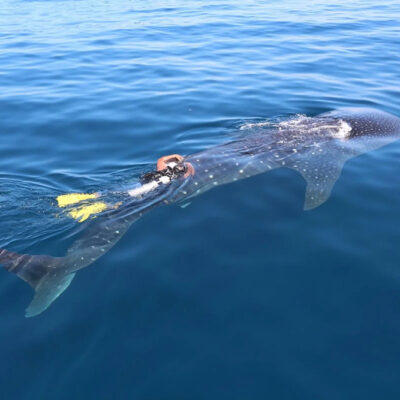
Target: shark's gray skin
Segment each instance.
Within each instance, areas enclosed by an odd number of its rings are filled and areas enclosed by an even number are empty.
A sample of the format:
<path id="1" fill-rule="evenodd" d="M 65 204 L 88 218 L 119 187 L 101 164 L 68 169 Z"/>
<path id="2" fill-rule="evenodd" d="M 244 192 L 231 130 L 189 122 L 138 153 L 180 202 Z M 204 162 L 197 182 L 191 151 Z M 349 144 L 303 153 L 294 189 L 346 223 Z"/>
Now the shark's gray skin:
<path id="1" fill-rule="evenodd" d="M 373 109 L 353 109 L 336 110 L 313 117 L 299 117 L 275 124 L 250 124 L 247 135 L 232 141 L 186 157 L 184 162 L 191 164 L 195 171 L 193 175 L 177 179 L 152 191 L 138 199 L 131 199 L 117 210 L 109 211 L 93 220 L 86 222 L 87 228 L 81 238 L 72 244 L 64 257 L 54 257 L 43 255 L 21 255 L 4 249 L 0 250 L 0 262 L 8 271 L 13 272 L 32 286 L 36 295 L 25 312 L 28 317 L 41 313 L 67 288 L 77 271 L 91 264 L 113 247 L 133 223 L 154 207 L 164 203 L 182 203 L 214 187 L 282 167 L 291 168 L 301 173 L 307 183 L 304 208 L 311 209 L 319 206 L 328 199 L 333 186 L 339 177 L 345 162 L 352 158 L 400 139 L 400 119 L 388 113 Z"/>

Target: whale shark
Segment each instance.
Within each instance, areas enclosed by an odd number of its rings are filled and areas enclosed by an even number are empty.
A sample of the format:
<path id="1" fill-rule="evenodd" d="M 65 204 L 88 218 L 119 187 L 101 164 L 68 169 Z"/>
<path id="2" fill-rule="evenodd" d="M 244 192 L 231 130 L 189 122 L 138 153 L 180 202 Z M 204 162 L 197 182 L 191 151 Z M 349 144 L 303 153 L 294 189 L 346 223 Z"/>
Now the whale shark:
<path id="1" fill-rule="evenodd" d="M 364 108 L 343 108 L 310 117 L 301 115 L 281 121 L 252 123 L 242 125 L 241 134 L 233 140 L 185 157 L 177 156 L 162 158 L 156 171 L 145 174 L 140 186 L 128 190 L 118 205 L 99 214 L 93 219 L 87 219 L 81 236 L 67 250 L 63 257 L 40 255 L 21 254 L 0 248 L 0 264 L 26 282 L 34 289 L 35 294 L 25 313 L 26 317 L 35 316 L 47 309 L 58 296 L 69 286 L 77 271 L 92 264 L 112 248 L 135 221 L 155 207 L 165 204 L 176 204 L 185 205 L 195 197 L 217 186 L 230 183 L 279 168 L 288 168 L 298 171 L 306 181 L 304 209 L 311 210 L 326 202 L 347 161 L 357 156 L 377 149 L 400 139 L 400 118 L 380 110 Z M 172 159 L 173 163 L 164 162 Z"/>

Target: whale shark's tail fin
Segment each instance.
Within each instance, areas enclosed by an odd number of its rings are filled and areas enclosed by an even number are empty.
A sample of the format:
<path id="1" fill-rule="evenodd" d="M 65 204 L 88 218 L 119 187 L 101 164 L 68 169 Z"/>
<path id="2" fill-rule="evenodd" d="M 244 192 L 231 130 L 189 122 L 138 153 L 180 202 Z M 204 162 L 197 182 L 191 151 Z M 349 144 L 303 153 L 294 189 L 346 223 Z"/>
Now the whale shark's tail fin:
<path id="1" fill-rule="evenodd" d="M 29 284 L 35 291 L 34 298 L 26 310 L 25 317 L 31 317 L 39 314 L 49 307 L 52 302 L 69 286 L 75 274 L 73 273 L 63 273 L 62 268 L 59 268 L 64 262 L 63 258 L 54 257 L 43 255 L 36 255 L 20 254 L 3 249 L 0 249 L 0 263 L 10 272 L 14 273 Z"/>

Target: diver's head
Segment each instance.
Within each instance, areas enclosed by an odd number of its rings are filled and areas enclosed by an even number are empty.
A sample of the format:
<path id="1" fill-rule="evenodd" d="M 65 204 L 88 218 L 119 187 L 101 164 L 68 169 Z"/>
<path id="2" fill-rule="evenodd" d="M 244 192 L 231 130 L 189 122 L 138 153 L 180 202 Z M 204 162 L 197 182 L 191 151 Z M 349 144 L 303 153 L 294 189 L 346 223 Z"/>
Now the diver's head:
<path id="1" fill-rule="evenodd" d="M 143 184 L 151 182 L 168 183 L 174 180 L 182 178 L 187 178 L 194 174 L 194 170 L 193 166 L 189 163 L 185 161 L 183 157 L 177 154 L 166 156 L 160 158 L 157 163 L 157 167 L 156 171 L 152 171 L 142 175 L 141 179 L 141 183 Z"/>
<path id="2" fill-rule="evenodd" d="M 157 171 L 161 171 L 167 168 L 167 167 L 171 167 L 172 168 L 181 163 L 183 163 L 184 159 L 181 155 L 177 154 L 171 154 L 173 155 L 164 156 L 158 159 L 157 164 Z"/>
<path id="3" fill-rule="evenodd" d="M 175 170 L 176 174 L 183 173 L 183 176 L 186 178 L 192 175 L 194 175 L 195 171 L 191 163 L 185 161 L 184 157 L 178 154 L 171 154 L 173 155 L 164 156 L 158 159 L 157 164 L 157 171 L 162 171 L 166 169 L 171 168 Z"/>

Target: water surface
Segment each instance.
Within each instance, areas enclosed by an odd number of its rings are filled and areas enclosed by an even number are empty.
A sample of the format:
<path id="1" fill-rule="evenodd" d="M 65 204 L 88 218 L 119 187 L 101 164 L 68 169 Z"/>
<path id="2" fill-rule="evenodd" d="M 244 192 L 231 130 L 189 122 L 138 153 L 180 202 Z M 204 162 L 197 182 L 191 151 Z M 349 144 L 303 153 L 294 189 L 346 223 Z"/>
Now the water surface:
<path id="1" fill-rule="evenodd" d="M 164 207 L 155 210 L 135 224 L 118 245 L 91 267 L 79 273 L 68 290 L 41 316 L 25 320 L 22 314 L 32 295 L 31 288 L 14 276 L 0 269 L 0 394 L 4 399 L 267 399 L 399 399 L 400 362 L 400 253 L 398 229 L 400 218 L 400 142 L 349 161 L 328 202 L 314 211 L 302 211 L 305 183 L 294 171 L 281 169 L 208 192 L 186 208 Z M 58 215 L 53 200 L 59 193 L 96 190 L 128 183 L 161 155 L 173 153 L 189 154 L 231 139 L 243 124 L 299 114 L 313 115 L 342 106 L 374 107 L 400 116 L 400 6 L 398 1 L 235 1 L 20 1 L 0 0 L 0 247 L 28 253 L 61 254 L 77 224 Z"/>

